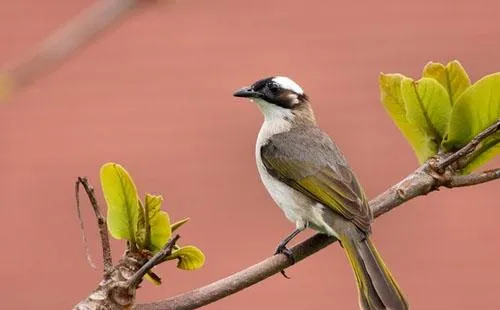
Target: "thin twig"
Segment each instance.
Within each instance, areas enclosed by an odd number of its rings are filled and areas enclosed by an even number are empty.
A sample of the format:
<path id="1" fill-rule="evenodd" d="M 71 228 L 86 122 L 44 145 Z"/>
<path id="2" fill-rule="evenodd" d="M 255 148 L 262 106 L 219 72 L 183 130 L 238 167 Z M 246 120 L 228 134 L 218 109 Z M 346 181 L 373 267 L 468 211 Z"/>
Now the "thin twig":
<path id="1" fill-rule="evenodd" d="M 83 11 L 69 22 L 55 31 L 42 42 L 39 46 L 16 62 L 0 69 L 0 85 L 0 93 L 4 87 L 3 92 L 12 92 L 13 88 L 18 88 L 27 85 L 46 72 L 54 68 L 77 50 L 89 42 L 105 29 L 134 8 L 140 4 L 152 4 L 159 1 L 147 0 L 98 0 L 90 7 Z M 4 97 L 9 94 L 3 94 Z"/>
<path id="2" fill-rule="evenodd" d="M 273 275 L 290 266 L 290 261 L 283 255 L 274 255 L 254 265 L 234 274 L 200 288 L 154 303 L 135 305 L 134 310 L 189 310 L 198 308 L 240 291 Z M 463 176 L 440 174 L 427 162 L 401 181 L 370 201 L 370 206 L 375 218 L 390 211 L 405 202 L 418 196 L 425 195 L 443 186 L 451 188 L 478 184 L 500 178 L 499 169 Z M 333 237 L 318 234 L 294 246 L 291 250 L 296 262 L 300 261 L 332 243 L 338 241 Z M 440 164 L 442 159 L 448 165 L 469 153 L 471 144 L 456 152 L 461 155 L 437 159 Z M 474 140 L 479 141 L 499 128 L 492 126 L 479 134 Z"/>
<path id="3" fill-rule="evenodd" d="M 98 229 L 100 234 L 101 242 L 103 253 L 103 257 L 104 273 L 107 274 L 113 270 L 113 266 L 109 236 L 107 230 L 106 218 L 102 215 L 101 210 L 96 199 L 93 187 L 89 185 L 87 178 L 83 177 L 78 177 L 77 182 L 81 184 L 85 190 L 89 199 L 95 214 L 97 221 Z"/>
<path id="4" fill-rule="evenodd" d="M 167 242 L 165 246 L 141 267 L 128 281 L 130 288 L 135 288 L 140 282 L 144 276 L 146 274 L 155 266 L 162 262 L 165 258 L 171 254 L 174 247 L 180 236 L 177 234 Z"/>
<path id="5" fill-rule="evenodd" d="M 496 179 L 500 179 L 500 168 L 490 170 L 481 172 L 477 172 L 466 175 L 455 175 L 450 177 L 449 183 L 443 185 L 451 188 L 454 187 L 460 187 L 474 185 L 483 183 L 491 181 Z"/>
<path id="6" fill-rule="evenodd" d="M 456 152 L 452 154 L 444 159 L 439 161 L 436 165 L 436 170 L 442 173 L 449 166 L 460 159 L 465 157 L 469 154 L 476 150 L 477 147 L 483 140 L 499 131 L 500 131 L 500 119 L 498 121 L 480 133 L 475 137 L 466 145 Z"/>
<path id="7" fill-rule="evenodd" d="M 82 234 L 82 238 L 84 246 L 85 253 L 86 259 L 88 263 L 93 269 L 97 269 L 91 258 L 90 252 L 87 239 L 86 236 L 84 224 L 81 214 L 80 204 L 79 193 L 80 186 L 80 182 L 78 179 L 75 183 L 75 195 L 76 203 L 77 215 L 80 225 L 80 229 Z"/>

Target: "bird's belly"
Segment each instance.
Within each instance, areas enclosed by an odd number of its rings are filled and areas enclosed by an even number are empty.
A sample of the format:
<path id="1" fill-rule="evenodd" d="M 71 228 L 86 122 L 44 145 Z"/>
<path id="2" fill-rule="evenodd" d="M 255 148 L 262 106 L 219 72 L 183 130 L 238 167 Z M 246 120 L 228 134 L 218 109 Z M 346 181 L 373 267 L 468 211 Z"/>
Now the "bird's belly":
<path id="1" fill-rule="evenodd" d="M 276 179 L 269 174 L 264 166 L 258 165 L 259 172 L 262 182 L 272 198 L 277 205 L 282 209 L 289 220 L 295 223 L 298 221 L 301 221 L 304 216 L 304 210 L 300 210 L 306 207 L 304 206 L 300 206 L 297 200 L 300 200 L 297 194 L 301 194 L 295 190 L 287 185 Z"/>

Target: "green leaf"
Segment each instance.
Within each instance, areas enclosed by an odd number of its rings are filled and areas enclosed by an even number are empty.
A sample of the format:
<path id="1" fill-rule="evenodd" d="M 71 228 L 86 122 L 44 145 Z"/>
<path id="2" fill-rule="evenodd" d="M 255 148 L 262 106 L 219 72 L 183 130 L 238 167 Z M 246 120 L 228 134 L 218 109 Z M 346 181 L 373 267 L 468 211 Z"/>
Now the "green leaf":
<path id="1" fill-rule="evenodd" d="M 145 239 L 150 240 L 150 238 L 145 236 L 150 233 L 149 226 L 149 221 L 146 221 L 145 214 L 146 211 L 144 206 L 141 200 L 139 199 L 138 198 L 138 203 L 140 207 L 141 212 L 139 212 L 138 216 L 138 220 L 136 234 L 136 238 L 137 248 L 141 249 L 145 249 L 147 248 L 146 243 L 150 243 L 145 241 L 147 240 Z M 148 226 L 146 230 L 146 225 Z"/>
<path id="2" fill-rule="evenodd" d="M 422 163 L 429 158 L 437 153 L 438 149 L 438 144 L 433 139 L 428 137 L 421 129 L 408 121 L 406 117 L 407 113 L 401 92 L 401 83 L 405 76 L 400 74 L 385 74 L 381 73 L 379 80 L 379 84 L 381 95 L 381 101 L 386 111 L 391 117 L 396 125 L 403 134 L 415 152 L 420 163 Z"/>
<path id="3" fill-rule="evenodd" d="M 161 210 L 161 207 L 163 200 L 162 196 L 157 196 L 149 194 L 146 194 L 145 199 L 145 207 L 150 229 L 150 233 L 149 242 L 146 234 L 146 248 L 154 253 L 162 249 L 169 239 L 170 239 L 172 231 L 168 214 L 164 211 Z"/>
<path id="4" fill-rule="evenodd" d="M 433 140 L 438 146 L 446 134 L 448 122 L 452 107 L 447 93 L 443 86 L 435 80 L 431 78 L 423 78 L 416 82 L 409 78 L 404 78 L 401 82 L 401 92 L 403 100 L 405 104 L 407 118 L 409 122 L 420 128 L 425 134 L 427 138 Z"/>
<path id="5" fill-rule="evenodd" d="M 458 60 L 453 60 L 445 66 L 440 63 L 429 62 L 424 68 L 423 73 L 423 77 L 433 78 L 437 81 L 444 87 L 448 94 L 453 106 L 461 95 L 471 84 L 470 80 L 465 70 Z"/>
<path id="6" fill-rule="evenodd" d="M 205 256 L 200 249 L 194 246 L 188 245 L 189 246 L 184 246 L 178 249 L 173 251 L 171 255 L 167 257 L 167 260 L 178 259 L 177 267 L 184 270 L 195 270 L 201 268 L 204 264 L 205 260 Z"/>
<path id="7" fill-rule="evenodd" d="M 475 136 L 500 119 L 500 73 L 494 73 L 484 77 L 468 88 L 459 99 L 453 108 L 450 120 L 448 132 L 448 136 L 444 144 L 445 148 L 449 151 L 456 151 L 472 140 Z M 465 172 L 470 171 L 484 164 L 489 160 L 500 153 L 499 140 L 500 140 L 498 133 L 482 142 L 480 149 L 476 153 L 477 155 L 464 170 Z"/>
<path id="8" fill-rule="evenodd" d="M 171 229 L 172 231 L 173 232 L 189 221 L 189 218 L 184 218 L 186 219 L 183 219 L 171 225 Z"/>
<path id="9" fill-rule="evenodd" d="M 479 133 L 500 119 L 500 73 L 495 73 L 482 78 L 464 92 L 454 107 L 451 115 L 448 133 L 448 137 L 445 143 L 445 147 L 451 151 L 455 150 L 465 145 Z"/>
<path id="10" fill-rule="evenodd" d="M 161 278 L 155 273 L 151 271 L 148 271 L 144 277 L 144 278 L 155 285 L 160 286 L 162 282 L 161 283 Z"/>
<path id="11" fill-rule="evenodd" d="M 108 228 L 112 236 L 117 239 L 125 239 L 130 241 L 132 248 L 136 246 L 135 236 L 141 210 L 138 203 L 138 199 L 137 190 L 135 185 L 127 171 L 121 165 L 114 163 L 107 163 L 101 167 L 100 176 L 103 193 L 108 207 L 107 214 L 107 220 Z"/>

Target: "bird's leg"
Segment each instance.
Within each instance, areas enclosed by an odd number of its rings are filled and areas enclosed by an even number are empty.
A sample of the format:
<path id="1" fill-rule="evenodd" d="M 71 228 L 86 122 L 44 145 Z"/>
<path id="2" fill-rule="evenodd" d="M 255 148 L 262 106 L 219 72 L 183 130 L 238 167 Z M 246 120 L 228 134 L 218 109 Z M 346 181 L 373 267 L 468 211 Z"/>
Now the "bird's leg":
<path id="1" fill-rule="evenodd" d="M 293 257 L 292 253 L 286 246 L 290 241 L 300 233 L 303 229 L 297 228 L 291 233 L 281 241 L 276 249 L 275 254 L 283 254 L 292 259 L 293 261 Z"/>
<path id="2" fill-rule="evenodd" d="M 275 255 L 280 254 L 284 254 L 291 262 L 292 265 L 295 264 L 295 259 L 291 250 L 286 247 L 287 244 L 301 232 L 307 227 L 307 225 L 303 225 L 303 227 L 298 227 L 291 233 L 281 241 L 276 249 L 274 256 Z M 280 270 L 281 274 L 286 278 L 289 279 L 284 270 Z"/>

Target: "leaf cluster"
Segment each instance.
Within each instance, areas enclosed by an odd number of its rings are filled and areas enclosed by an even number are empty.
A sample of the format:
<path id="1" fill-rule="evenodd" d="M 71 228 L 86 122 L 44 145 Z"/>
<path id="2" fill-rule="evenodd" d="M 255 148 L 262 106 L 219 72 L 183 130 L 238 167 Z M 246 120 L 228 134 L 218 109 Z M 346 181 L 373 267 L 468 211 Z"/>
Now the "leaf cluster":
<path id="1" fill-rule="evenodd" d="M 186 218 L 172 224 L 171 223 L 168 213 L 161 209 L 163 198 L 158 195 L 146 194 L 143 201 L 139 198 L 136 186 L 128 172 L 121 165 L 114 163 L 106 163 L 101 167 L 100 176 L 103 193 L 107 204 L 107 218 L 108 230 L 115 239 L 123 239 L 127 241 L 129 251 L 140 253 L 149 253 L 153 255 L 162 249 L 171 237 L 173 232 L 178 229 L 190 219 Z M 201 250 L 192 245 L 182 246 L 177 245 L 170 255 L 165 260 L 178 259 L 177 267 L 184 270 L 194 270 L 202 267 L 206 258 Z M 159 277 L 151 273 L 147 278 L 157 284 L 161 283 Z"/>
<path id="2" fill-rule="evenodd" d="M 424 162 L 438 153 L 450 153 L 456 151 L 468 143 L 479 133 L 500 119 L 500 73 L 494 73 L 484 77 L 472 84 L 466 71 L 458 61 L 454 60 L 445 65 L 440 63 L 430 62 L 424 67 L 421 78 L 416 80 L 398 73 L 392 74 L 381 74 L 379 81 L 382 102 L 384 107 L 412 147 L 415 152 L 420 163 Z M 459 167 L 463 173 L 467 173 L 481 166 L 500 153 L 500 133 L 496 133 L 482 142 L 463 167 Z"/>

